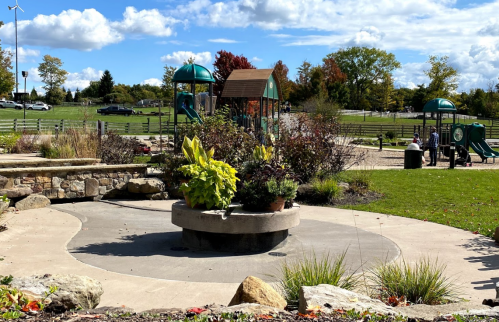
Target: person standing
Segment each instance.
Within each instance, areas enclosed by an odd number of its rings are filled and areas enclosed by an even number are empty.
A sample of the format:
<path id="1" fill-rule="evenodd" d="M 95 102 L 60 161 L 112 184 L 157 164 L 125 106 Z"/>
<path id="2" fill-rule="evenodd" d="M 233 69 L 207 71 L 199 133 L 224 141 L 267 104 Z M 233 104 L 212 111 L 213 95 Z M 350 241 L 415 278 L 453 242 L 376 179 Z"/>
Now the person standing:
<path id="1" fill-rule="evenodd" d="M 414 137 L 412 143 L 416 143 L 419 147 L 421 150 L 422 148 L 422 142 L 420 138 L 418 133 L 414 133 Z"/>
<path id="2" fill-rule="evenodd" d="M 436 166 L 437 158 L 437 152 L 439 137 L 435 127 L 431 127 L 430 133 L 431 132 L 428 143 L 429 152 L 430 156 L 430 164 L 427 166 Z"/>

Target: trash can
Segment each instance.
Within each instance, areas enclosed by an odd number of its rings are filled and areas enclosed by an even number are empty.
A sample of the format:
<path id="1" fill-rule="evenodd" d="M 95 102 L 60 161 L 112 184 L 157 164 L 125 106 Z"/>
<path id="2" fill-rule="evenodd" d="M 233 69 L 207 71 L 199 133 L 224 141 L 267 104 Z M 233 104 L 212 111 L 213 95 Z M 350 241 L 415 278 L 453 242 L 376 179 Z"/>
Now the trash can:
<path id="1" fill-rule="evenodd" d="M 411 143 L 405 151 L 404 158 L 404 169 L 415 169 L 422 168 L 422 161 L 423 153 L 424 151 L 420 149 L 418 145 L 414 143 Z"/>

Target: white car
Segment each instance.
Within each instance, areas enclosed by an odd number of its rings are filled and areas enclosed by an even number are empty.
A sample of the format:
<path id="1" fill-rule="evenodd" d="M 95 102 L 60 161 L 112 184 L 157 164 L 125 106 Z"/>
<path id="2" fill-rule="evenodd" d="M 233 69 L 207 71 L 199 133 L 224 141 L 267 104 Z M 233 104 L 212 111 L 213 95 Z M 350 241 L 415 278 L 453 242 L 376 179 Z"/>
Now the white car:
<path id="1" fill-rule="evenodd" d="M 0 107 L 3 108 L 8 108 L 23 109 L 23 105 L 21 104 L 19 104 L 13 101 L 0 101 Z"/>
<path id="2" fill-rule="evenodd" d="M 26 104 L 26 108 L 29 110 L 39 110 L 46 111 L 50 110 L 51 106 L 41 102 L 38 102 L 34 104 Z"/>

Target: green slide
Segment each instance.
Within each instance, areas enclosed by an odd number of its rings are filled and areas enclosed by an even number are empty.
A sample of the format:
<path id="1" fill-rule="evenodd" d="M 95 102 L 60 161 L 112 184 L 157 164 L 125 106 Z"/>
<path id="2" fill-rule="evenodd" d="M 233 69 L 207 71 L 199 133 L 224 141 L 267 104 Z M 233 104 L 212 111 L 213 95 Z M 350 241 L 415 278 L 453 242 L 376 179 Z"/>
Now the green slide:
<path id="1" fill-rule="evenodd" d="M 474 123 L 469 126 L 469 134 L 468 139 L 470 147 L 482 158 L 482 162 L 487 160 L 489 158 L 493 158 L 495 163 L 495 158 L 499 156 L 499 152 L 493 150 L 488 144 L 485 140 L 485 128 L 482 124 Z"/>
<path id="2" fill-rule="evenodd" d="M 185 113 L 189 119 L 190 120 L 197 120 L 198 123 L 203 124 L 203 122 L 199 115 L 194 109 L 189 106 L 190 107 L 184 108 L 186 107 L 181 107 L 181 108 Z"/>

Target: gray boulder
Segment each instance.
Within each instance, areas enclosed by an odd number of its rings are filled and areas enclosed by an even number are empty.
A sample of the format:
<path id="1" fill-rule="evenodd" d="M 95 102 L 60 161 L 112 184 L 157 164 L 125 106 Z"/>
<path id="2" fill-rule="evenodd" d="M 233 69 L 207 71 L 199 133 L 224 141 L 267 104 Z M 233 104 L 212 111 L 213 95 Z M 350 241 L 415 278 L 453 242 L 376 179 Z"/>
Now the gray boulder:
<path id="1" fill-rule="evenodd" d="M 137 179 L 131 179 L 128 183 L 128 191 L 132 193 L 154 194 L 165 191 L 165 185 L 161 179 L 155 178 L 139 178 Z"/>
<path id="2" fill-rule="evenodd" d="M 11 177 L 10 179 L 6 177 L 0 175 L 0 190 L 7 189 L 11 188 L 13 185 L 13 180 Z"/>
<path id="3" fill-rule="evenodd" d="M 27 196 L 32 194 L 33 192 L 31 188 L 27 187 L 16 187 L 18 188 L 13 188 L 0 190 L 0 196 L 7 195 L 8 198 L 18 198 Z"/>
<path id="4" fill-rule="evenodd" d="M 395 314 L 394 309 L 380 301 L 361 294 L 346 290 L 332 285 L 321 284 L 317 286 L 302 286 L 300 290 L 299 308 L 299 312 L 305 314 L 307 313 L 307 307 L 315 307 L 319 306 L 321 310 L 327 313 L 332 313 L 336 310 L 340 309 L 347 310 L 354 310 L 358 312 L 363 312 L 367 311 L 384 314 Z"/>
<path id="5" fill-rule="evenodd" d="M 17 202 L 16 201 L 15 207 L 19 210 L 27 210 L 32 209 L 43 208 L 51 204 L 50 199 L 43 195 L 39 195 L 35 194 L 36 195 L 31 195 Z"/>
<path id="6" fill-rule="evenodd" d="M 104 293 L 100 282 L 86 276 L 72 275 L 51 275 L 47 274 L 42 276 L 34 276 L 18 278 L 13 279 L 11 286 L 20 290 L 20 291 L 28 293 L 35 297 L 43 298 L 45 293 L 49 291 L 49 286 L 57 286 L 58 290 L 48 298 L 52 301 L 45 307 L 49 311 L 53 311 L 60 312 L 81 307 L 83 309 L 93 309 L 99 304 L 101 295 Z"/>

